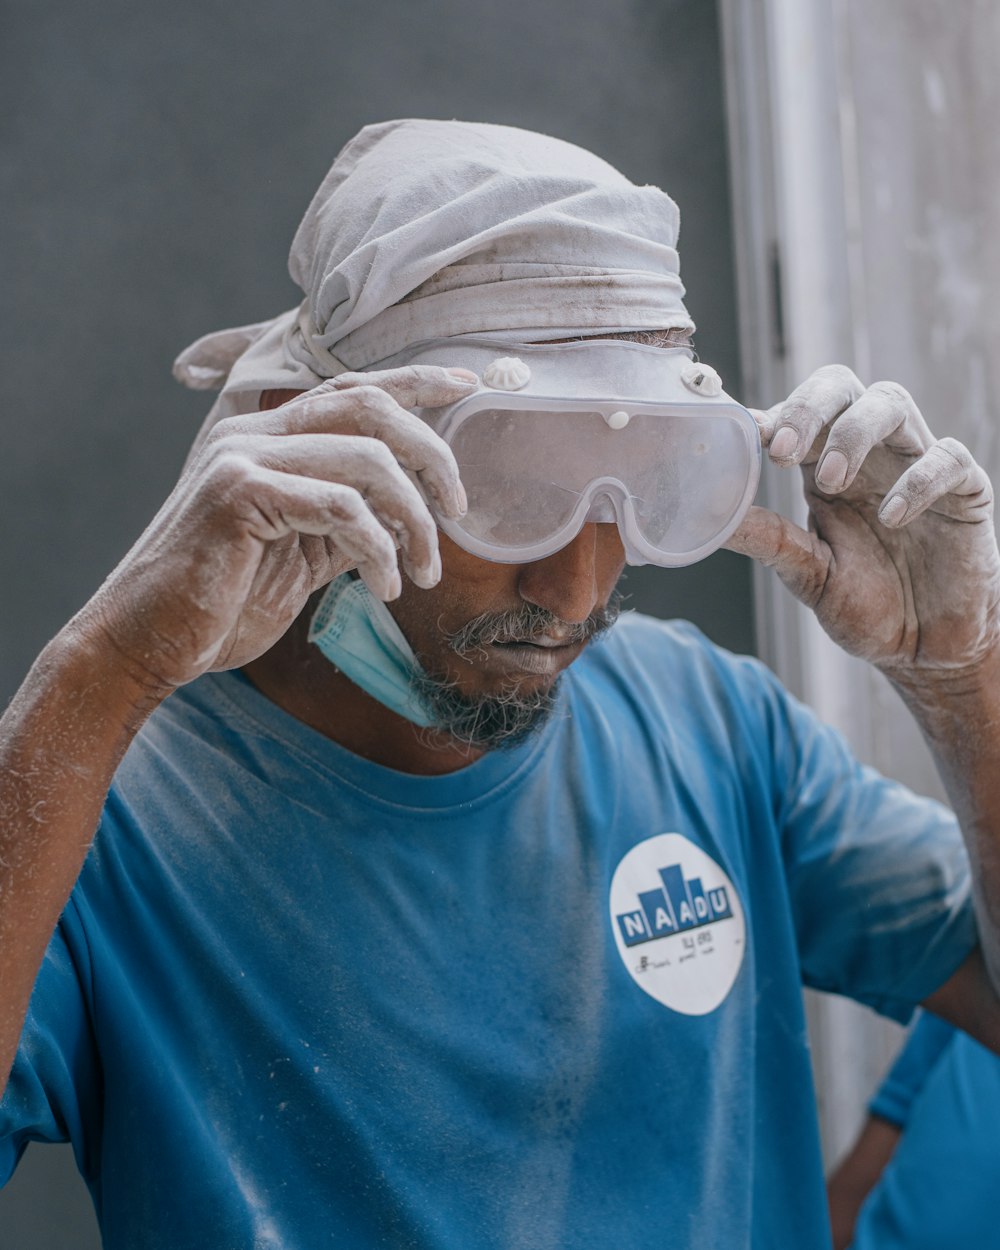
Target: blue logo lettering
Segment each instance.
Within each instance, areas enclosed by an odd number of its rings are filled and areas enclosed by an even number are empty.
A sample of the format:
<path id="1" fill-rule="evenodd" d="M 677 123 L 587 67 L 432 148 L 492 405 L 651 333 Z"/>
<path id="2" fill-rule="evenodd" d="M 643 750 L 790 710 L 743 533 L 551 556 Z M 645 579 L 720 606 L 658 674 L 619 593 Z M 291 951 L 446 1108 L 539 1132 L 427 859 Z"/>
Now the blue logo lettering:
<path id="1" fill-rule="evenodd" d="M 733 914 L 726 886 L 705 889 L 700 878 L 685 879 L 680 865 L 676 864 L 659 869 L 662 887 L 640 892 L 637 896 L 638 909 L 615 916 L 624 945 L 629 947 L 730 918 Z"/>

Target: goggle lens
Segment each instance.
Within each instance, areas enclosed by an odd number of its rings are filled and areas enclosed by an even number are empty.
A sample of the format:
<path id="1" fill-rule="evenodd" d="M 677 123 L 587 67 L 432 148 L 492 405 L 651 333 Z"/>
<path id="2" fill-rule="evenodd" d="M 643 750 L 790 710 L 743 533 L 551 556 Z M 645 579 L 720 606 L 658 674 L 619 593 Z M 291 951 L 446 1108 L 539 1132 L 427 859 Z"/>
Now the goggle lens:
<path id="1" fill-rule="evenodd" d="M 627 515 L 644 543 L 673 563 L 698 550 L 724 530 L 743 502 L 753 459 L 744 424 L 724 411 L 700 409 L 692 414 L 634 411 L 625 425 L 614 429 L 600 411 L 483 409 L 462 422 L 450 440 L 469 499 L 469 509 L 460 529 L 477 540 L 513 558 L 566 531 L 565 542 L 582 525 L 592 502 L 601 495 L 611 496 L 620 517 Z"/>

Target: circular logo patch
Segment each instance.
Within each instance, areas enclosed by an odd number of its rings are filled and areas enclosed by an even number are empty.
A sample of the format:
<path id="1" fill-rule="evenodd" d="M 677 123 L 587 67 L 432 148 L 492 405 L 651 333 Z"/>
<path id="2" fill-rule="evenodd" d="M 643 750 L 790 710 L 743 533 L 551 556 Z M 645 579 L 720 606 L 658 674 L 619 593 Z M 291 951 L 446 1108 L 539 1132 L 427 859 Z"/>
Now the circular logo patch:
<path id="1" fill-rule="evenodd" d="M 745 948 L 745 920 L 741 902 L 729 877 L 713 859 L 680 833 L 663 833 L 639 843 L 626 854 L 615 871 L 610 890 L 611 922 L 618 950 L 630 975 L 644 991 L 673 1011 L 688 1015 L 704 1015 L 716 1009 L 729 994 L 741 966 Z"/>

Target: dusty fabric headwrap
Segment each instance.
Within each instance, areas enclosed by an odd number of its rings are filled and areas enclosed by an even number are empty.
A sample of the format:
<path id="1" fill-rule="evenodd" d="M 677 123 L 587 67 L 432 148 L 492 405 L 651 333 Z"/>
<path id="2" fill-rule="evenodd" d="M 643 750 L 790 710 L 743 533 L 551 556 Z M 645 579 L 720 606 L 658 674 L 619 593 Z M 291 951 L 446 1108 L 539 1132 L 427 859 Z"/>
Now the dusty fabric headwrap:
<path id="1" fill-rule="evenodd" d="M 694 328 L 684 305 L 676 245 L 680 216 L 673 200 L 657 187 L 637 187 L 599 157 L 564 141 L 511 127 L 450 121 L 401 120 L 365 127 L 340 153 L 309 206 L 291 247 L 288 270 L 306 295 L 301 305 L 270 321 L 207 335 L 186 349 L 174 364 L 175 377 L 194 389 L 223 389 L 205 427 L 224 415 L 255 410 L 261 390 L 310 387 L 345 370 L 364 370 L 416 342 L 468 333 L 487 333 L 527 342 L 574 335 L 647 329 Z"/>

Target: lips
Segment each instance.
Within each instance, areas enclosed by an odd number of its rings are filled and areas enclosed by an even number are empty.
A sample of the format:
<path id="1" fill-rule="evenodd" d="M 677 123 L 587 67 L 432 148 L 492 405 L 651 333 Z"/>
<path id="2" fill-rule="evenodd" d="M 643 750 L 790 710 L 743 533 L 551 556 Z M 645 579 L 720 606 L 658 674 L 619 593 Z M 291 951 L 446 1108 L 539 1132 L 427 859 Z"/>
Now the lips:
<path id="1" fill-rule="evenodd" d="M 582 644 L 546 635 L 533 637 L 530 641 L 522 640 L 491 643 L 487 649 L 491 667 L 495 666 L 513 672 L 543 676 L 556 674 L 572 661 Z"/>
<path id="2" fill-rule="evenodd" d="M 523 638 L 497 640 L 493 645 L 506 646 L 533 646 L 545 648 L 557 648 L 575 645 L 577 641 L 568 630 L 567 632 L 558 634 L 546 633 Z"/>

